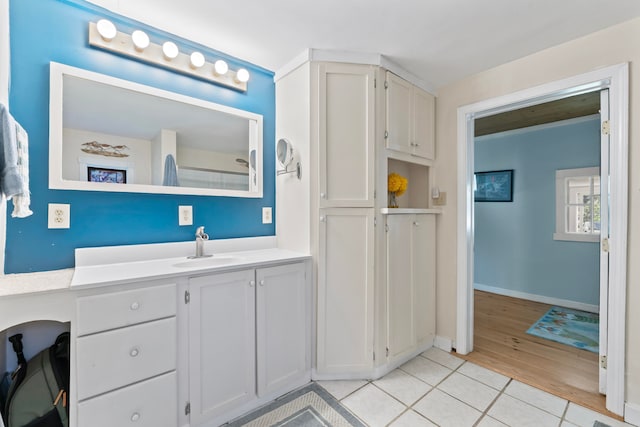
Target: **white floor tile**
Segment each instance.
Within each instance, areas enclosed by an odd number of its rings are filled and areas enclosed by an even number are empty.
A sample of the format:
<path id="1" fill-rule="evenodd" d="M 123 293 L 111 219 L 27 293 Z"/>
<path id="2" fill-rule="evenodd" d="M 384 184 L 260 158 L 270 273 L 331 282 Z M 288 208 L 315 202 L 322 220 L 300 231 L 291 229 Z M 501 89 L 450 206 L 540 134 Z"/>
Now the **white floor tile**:
<path id="1" fill-rule="evenodd" d="M 488 415 L 510 426 L 525 427 L 557 427 L 560 423 L 560 418 L 552 415 L 540 409 L 534 407 L 510 396 L 503 394 L 498 399 L 488 411 Z"/>
<path id="2" fill-rule="evenodd" d="M 482 413 L 445 393 L 438 390 L 434 389 L 414 405 L 413 409 L 429 419 L 438 425 L 444 427 L 471 427 L 481 417 Z"/>
<path id="3" fill-rule="evenodd" d="M 378 380 L 374 381 L 374 384 L 405 404 L 405 405 L 410 406 L 427 393 L 432 387 L 424 382 L 408 374 L 401 370 L 397 369 L 388 374 L 384 377 Z"/>
<path id="4" fill-rule="evenodd" d="M 565 420 L 566 420 L 580 427 L 592 427 L 596 420 L 609 425 L 612 427 L 618 427 L 629 426 L 631 425 L 614 419 L 573 403 L 569 403 L 569 406 L 565 415 Z"/>
<path id="5" fill-rule="evenodd" d="M 510 427 L 492 418 L 487 415 L 485 415 L 482 419 L 477 425 L 476 427 Z"/>
<path id="6" fill-rule="evenodd" d="M 470 362 L 466 362 L 456 371 L 468 376 L 489 386 L 498 390 L 502 390 L 506 384 L 510 381 L 510 378 L 490 370 L 482 367 Z"/>
<path id="7" fill-rule="evenodd" d="M 419 414 L 412 410 L 409 410 L 400 417 L 389 426 L 392 427 L 438 427 Z"/>
<path id="8" fill-rule="evenodd" d="M 357 380 L 335 380 L 333 381 L 317 381 L 317 384 L 324 388 L 328 392 L 334 397 L 338 400 L 340 400 L 367 384 L 367 381 Z"/>
<path id="9" fill-rule="evenodd" d="M 509 395 L 552 414 L 559 417 L 563 415 L 568 402 L 567 400 L 558 397 L 544 391 L 525 384 L 515 380 L 512 380 L 505 390 L 505 393 Z"/>
<path id="10" fill-rule="evenodd" d="M 384 427 L 404 411 L 406 410 L 406 406 L 402 404 L 372 384 L 369 384 L 345 398 L 341 403 L 350 410 L 370 427 Z"/>
<path id="11" fill-rule="evenodd" d="M 433 386 L 437 385 L 439 383 L 452 372 L 452 370 L 425 358 L 421 357 L 416 357 L 399 368 L 404 371 Z"/>
<path id="12" fill-rule="evenodd" d="M 574 424 L 567 421 L 563 421 L 560 427 L 579 427 Z"/>
<path id="13" fill-rule="evenodd" d="M 433 347 L 420 354 L 420 355 L 447 367 L 454 370 L 464 363 L 464 360 L 440 349 Z"/>
<path id="14" fill-rule="evenodd" d="M 491 403 L 498 396 L 499 391 L 492 388 L 486 385 L 461 374 L 455 372 L 438 385 L 438 389 L 481 411 L 485 411 Z"/>

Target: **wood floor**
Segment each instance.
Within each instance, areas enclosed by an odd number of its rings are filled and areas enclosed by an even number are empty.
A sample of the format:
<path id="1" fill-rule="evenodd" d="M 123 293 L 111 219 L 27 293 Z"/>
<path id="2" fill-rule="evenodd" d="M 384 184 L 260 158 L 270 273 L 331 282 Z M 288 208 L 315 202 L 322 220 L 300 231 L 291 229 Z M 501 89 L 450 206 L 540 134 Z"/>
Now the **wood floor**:
<path id="1" fill-rule="evenodd" d="M 463 358 L 576 403 L 620 420 L 623 419 L 605 409 L 605 396 L 598 394 L 598 354 L 525 334 L 526 330 L 544 314 L 549 310 L 550 305 L 493 294 L 475 290 L 474 341 L 474 351 Z"/>

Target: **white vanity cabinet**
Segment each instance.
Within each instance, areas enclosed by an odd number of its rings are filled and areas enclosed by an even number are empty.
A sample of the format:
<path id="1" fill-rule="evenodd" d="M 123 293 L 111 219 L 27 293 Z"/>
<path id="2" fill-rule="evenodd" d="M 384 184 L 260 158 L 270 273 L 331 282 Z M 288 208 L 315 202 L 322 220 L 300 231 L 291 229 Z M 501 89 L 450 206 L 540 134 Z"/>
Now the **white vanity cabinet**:
<path id="1" fill-rule="evenodd" d="M 73 392 L 77 401 L 77 427 L 91 426 L 96 427 L 134 424 L 140 426 L 156 427 L 160 426 L 173 427 L 177 422 L 177 374 L 176 284 L 172 283 L 154 283 L 150 286 L 129 290 L 78 296 L 77 300 L 75 352 L 75 388 Z"/>
<path id="2" fill-rule="evenodd" d="M 387 290 L 387 347 L 389 361 L 393 361 L 421 347 L 428 346 L 432 343 L 435 335 L 435 214 L 399 214 L 386 216 Z"/>
<path id="3" fill-rule="evenodd" d="M 190 426 L 218 425 L 244 413 L 260 402 L 265 402 L 310 381 L 310 304 L 305 262 L 294 263 L 190 278 L 188 288 L 189 344 L 189 392 Z"/>
<path id="4" fill-rule="evenodd" d="M 435 124 L 435 98 L 430 94 L 395 75 L 387 71 L 385 84 L 386 92 L 386 131 L 385 136 L 387 148 L 411 155 L 433 160 L 434 156 Z"/>

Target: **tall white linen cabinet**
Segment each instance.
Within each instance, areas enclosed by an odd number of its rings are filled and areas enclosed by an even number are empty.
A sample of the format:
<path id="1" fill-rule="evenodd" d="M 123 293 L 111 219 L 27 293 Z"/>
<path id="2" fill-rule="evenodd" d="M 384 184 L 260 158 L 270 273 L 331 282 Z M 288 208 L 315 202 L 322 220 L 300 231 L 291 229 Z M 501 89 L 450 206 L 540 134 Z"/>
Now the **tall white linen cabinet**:
<path id="1" fill-rule="evenodd" d="M 280 173 L 276 180 L 276 230 L 279 247 L 313 254 L 314 269 L 314 344 L 313 379 L 377 378 L 433 345 L 435 333 L 435 230 L 438 211 L 429 205 L 429 185 L 434 157 L 434 96 L 377 65 L 356 64 L 310 60 L 276 79 L 276 139 L 286 138 L 294 148 L 293 165 L 300 162 L 302 173 L 299 180 L 295 173 Z M 408 192 L 399 198 L 400 208 L 388 208 L 387 177 L 393 171 L 409 179 Z"/>

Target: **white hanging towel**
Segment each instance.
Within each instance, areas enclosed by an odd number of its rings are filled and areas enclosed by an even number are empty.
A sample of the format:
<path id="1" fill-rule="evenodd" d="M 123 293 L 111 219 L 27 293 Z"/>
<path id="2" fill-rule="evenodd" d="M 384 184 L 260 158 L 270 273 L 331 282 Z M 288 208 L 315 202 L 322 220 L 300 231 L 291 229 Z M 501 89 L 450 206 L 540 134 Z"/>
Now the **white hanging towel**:
<path id="1" fill-rule="evenodd" d="M 13 199 L 14 209 L 12 213 L 12 217 L 27 217 L 33 213 L 30 209 L 30 204 L 28 154 L 28 136 L 26 132 L 15 120 L 10 114 L 6 106 L 0 103 L 0 190 L 3 196 L 9 199 Z"/>

